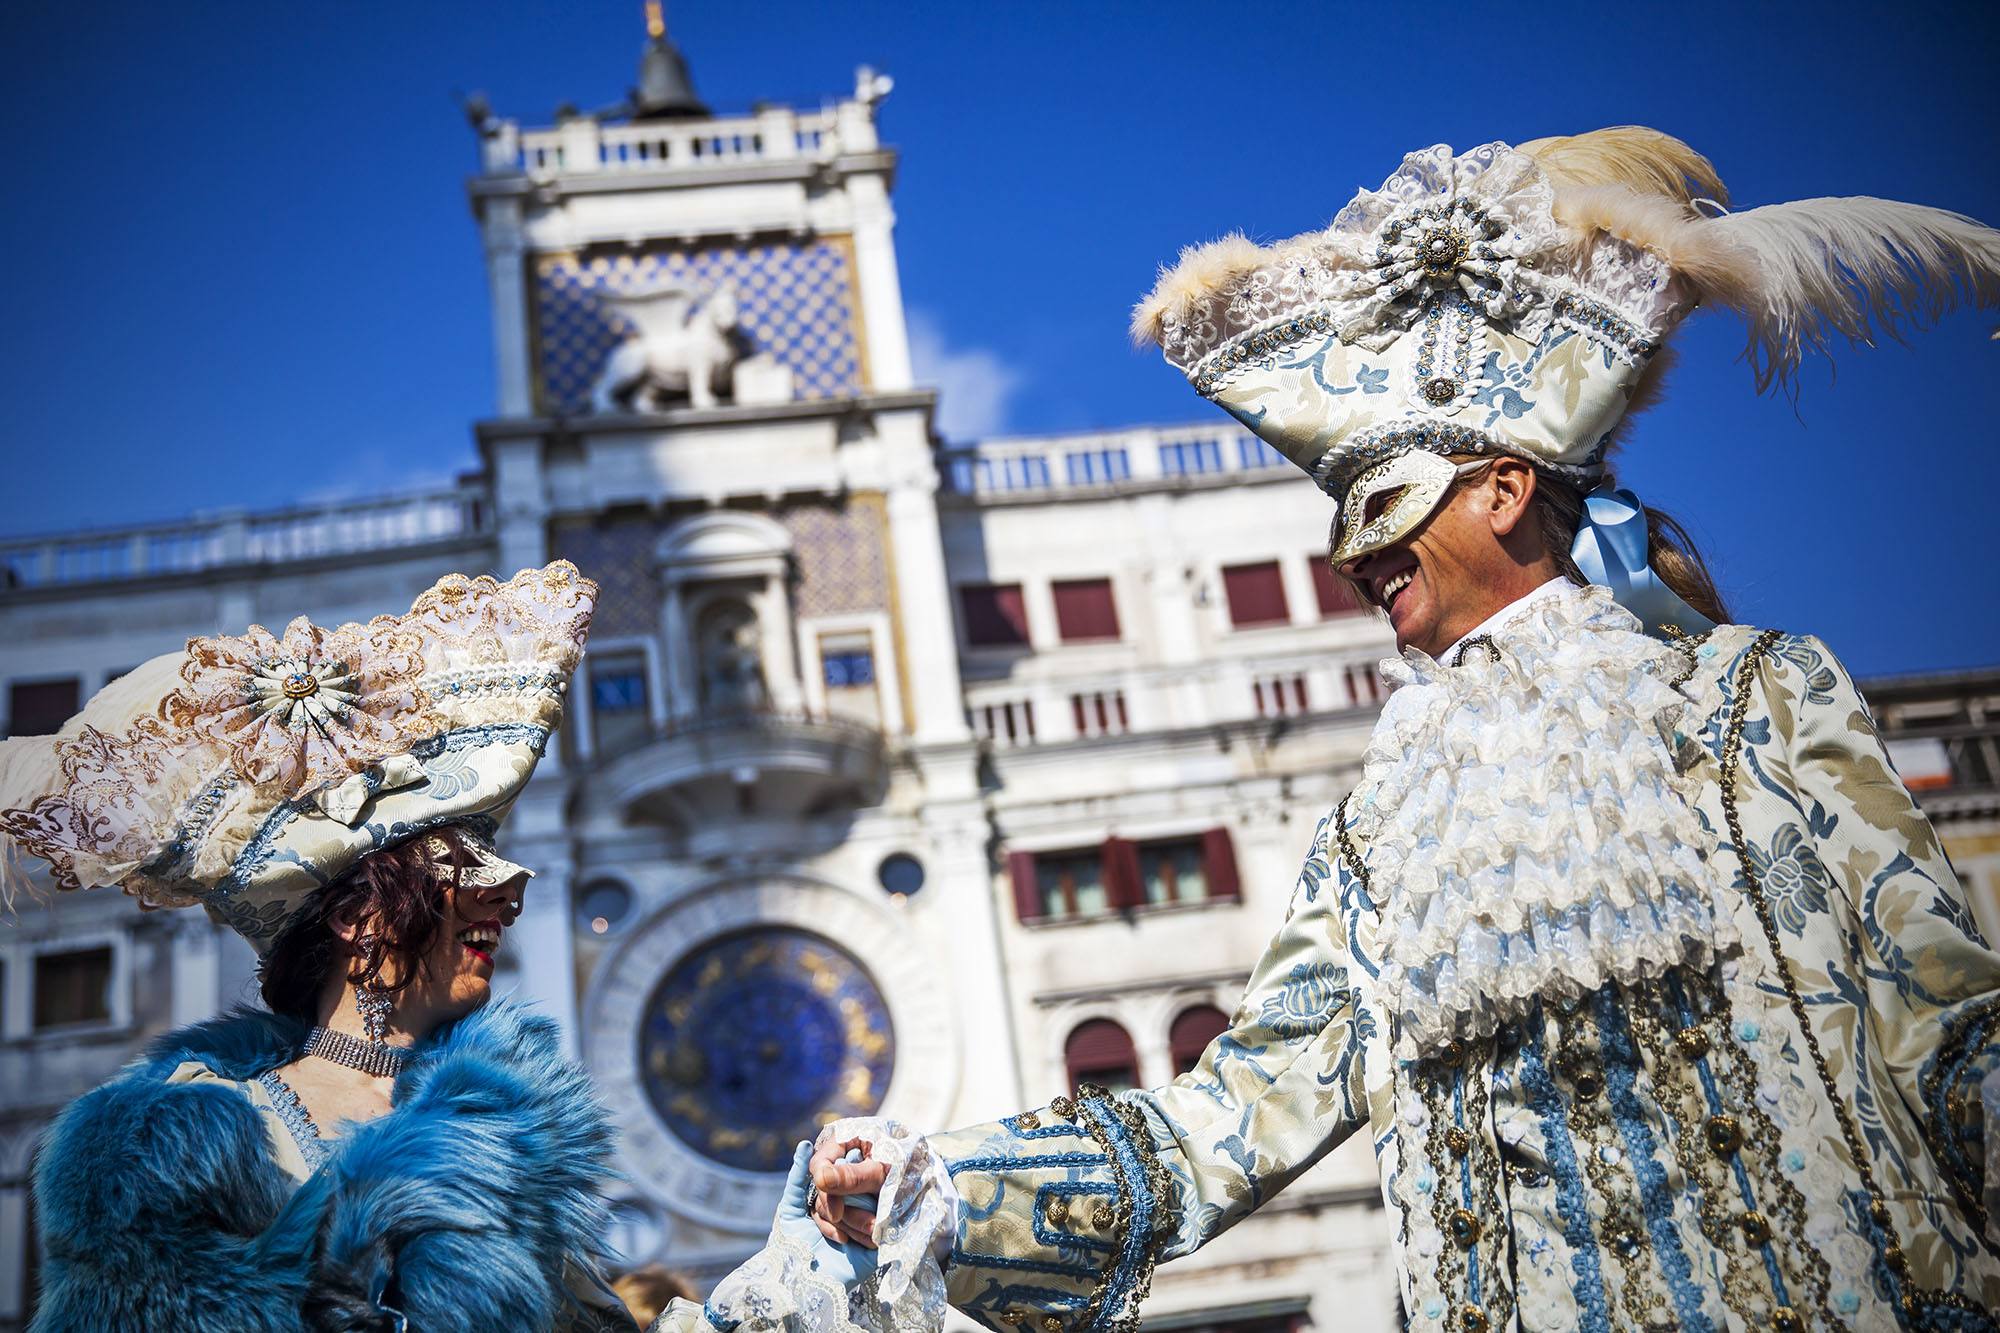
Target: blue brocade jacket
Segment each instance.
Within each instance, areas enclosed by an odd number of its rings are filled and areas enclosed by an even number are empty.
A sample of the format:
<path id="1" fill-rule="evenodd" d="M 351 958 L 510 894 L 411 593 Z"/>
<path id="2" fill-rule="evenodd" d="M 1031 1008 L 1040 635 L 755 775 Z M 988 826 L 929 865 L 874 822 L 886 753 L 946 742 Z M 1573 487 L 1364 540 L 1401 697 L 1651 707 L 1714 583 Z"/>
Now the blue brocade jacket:
<path id="1" fill-rule="evenodd" d="M 1263 1204 L 1350 1134 L 1366 1128 L 1374 1142 L 1411 1328 L 1466 1333 L 1506 1330 L 1993 1330 L 2000 1301 L 2000 1257 L 1987 1237 L 1979 1082 L 2000 1063 L 2000 960 L 1981 940 L 1935 834 L 1896 776 L 1851 680 L 1819 641 L 1725 625 L 1691 651 L 1677 764 L 1700 784 L 1696 813 L 1720 838 L 1718 874 L 1743 943 L 1715 967 L 1536 1007 L 1489 1039 L 1447 1047 L 1439 1058 L 1397 1061 L 1374 985 L 1383 891 L 1397 873 L 1359 839 L 1344 804 L 1322 823 L 1288 910 L 1231 1024 L 1192 1073 L 1155 1092 L 1069 1097 L 1008 1120 L 934 1137 L 962 1201 L 948 1281 L 952 1302 L 992 1327 L 1050 1332 L 1131 1327 L 1155 1261 L 1189 1254 Z"/>

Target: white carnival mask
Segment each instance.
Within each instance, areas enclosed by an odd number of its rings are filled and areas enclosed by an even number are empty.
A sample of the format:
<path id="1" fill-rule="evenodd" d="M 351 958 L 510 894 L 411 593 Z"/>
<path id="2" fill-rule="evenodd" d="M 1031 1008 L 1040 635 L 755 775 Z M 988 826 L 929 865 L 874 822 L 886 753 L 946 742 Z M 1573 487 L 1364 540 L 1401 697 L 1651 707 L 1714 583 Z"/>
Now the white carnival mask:
<path id="1" fill-rule="evenodd" d="M 1361 473 L 1340 503 L 1338 518 L 1340 534 L 1330 558 L 1335 567 L 1391 546 L 1411 534 L 1439 509 L 1456 479 L 1488 466 L 1493 459 L 1478 459 L 1458 465 L 1434 453 L 1412 450 Z M 1387 497 L 1383 506 L 1372 503 L 1379 497 Z"/>

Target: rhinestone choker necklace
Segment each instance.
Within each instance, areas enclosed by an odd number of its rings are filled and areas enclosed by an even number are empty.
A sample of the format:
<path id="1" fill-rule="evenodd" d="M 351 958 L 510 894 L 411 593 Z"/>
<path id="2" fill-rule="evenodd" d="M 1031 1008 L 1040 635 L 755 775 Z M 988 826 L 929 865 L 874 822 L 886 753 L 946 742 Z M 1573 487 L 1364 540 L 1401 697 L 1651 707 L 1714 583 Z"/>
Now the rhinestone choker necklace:
<path id="1" fill-rule="evenodd" d="M 317 1057 L 379 1077 L 392 1077 L 401 1072 L 409 1057 L 409 1052 L 404 1048 L 360 1040 L 346 1033 L 332 1030 L 322 1026 L 314 1026 L 303 1048 L 303 1054 Z"/>

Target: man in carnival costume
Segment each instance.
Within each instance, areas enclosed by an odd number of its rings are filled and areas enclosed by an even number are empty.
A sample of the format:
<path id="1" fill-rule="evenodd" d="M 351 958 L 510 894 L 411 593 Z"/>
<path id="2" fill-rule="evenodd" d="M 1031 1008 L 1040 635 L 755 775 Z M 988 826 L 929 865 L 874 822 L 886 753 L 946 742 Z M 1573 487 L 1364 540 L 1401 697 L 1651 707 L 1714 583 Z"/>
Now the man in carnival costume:
<path id="1" fill-rule="evenodd" d="M 1320 231 L 1266 248 L 1233 237 L 1187 253 L 1139 308 L 1134 325 L 1208 396 L 1302 467 L 1337 501 L 1332 560 L 1394 624 L 1402 655 L 1358 785 L 1321 824 L 1288 911 L 1231 1024 L 1193 1072 L 1152 1093 L 1083 1092 L 993 1124 L 931 1137 L 930 1189 L 955 1201 L 944 1279 L 949 1299 L 990 1327 L 1047 1333 L 1133 1328 L 1154 1262 L 1192 1252 L 1269 1199 L 1348 1135 L 1366 1128 L 1375 1147 L 1413 1329 L 1995 1330 L 2000 1288 L 1979 1084 L 2000 1065 L 2000 961 L 1980 939 L 1936 836 L 1895 776 L 1854 684 L 1818 640 L 1734 625 L 1670 525 L 1611 484 L 1607 456 L 1618 422 L 1649 390 L 1666 336 L 1700 302 L 1743 313 L 1760 387 L 1781 382 L 1833 332 L 1865 342 L 1873 321 L 1934 315 L 1960 295 L 2000 302 L 2000 234 L 1954 214 L 1873 199 L 1816 200 L 1728 214 L 1711 165 L 1666 135 L 1632 127 L 1523 145 L 1420 151 Z M 818 1150 L 816 1216 L 829 1239 L 866 1239 L 872 1220 L 839 1196 L 876 1187 L 883 1170 L 834 1160 L 852 1141 L 835 1133 Z M 883 1190 L 885 1220 L 908 1212 L 900 1180 Z"/>

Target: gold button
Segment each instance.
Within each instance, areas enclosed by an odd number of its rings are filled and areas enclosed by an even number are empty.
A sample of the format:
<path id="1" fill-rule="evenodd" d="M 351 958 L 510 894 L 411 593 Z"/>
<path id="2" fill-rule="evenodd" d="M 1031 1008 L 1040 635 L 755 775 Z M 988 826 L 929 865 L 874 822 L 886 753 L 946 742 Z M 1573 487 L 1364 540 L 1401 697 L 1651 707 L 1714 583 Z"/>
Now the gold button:
<path id="1" fill-rule="evenodd" d="M 1027 1131 L 1033 1131 L 1040 1128 L 1040 1119 L 1033 1111 L 1023 1113 L 1017 1117 L 1017 1123 L 1020 1129 Z"/>
<path id="2" fill-rule="evenodd" d="M 1725 1156 L 1735 1153 L 1742 1146 L 1742 1131 L 1736 1117 L 1718 1114 L 1709 1118 L 1706 1123 L 1706 1137 L 1710 1147 L 1716 1154 Z"/>
<path id="3" fill-rule="evenodd" d="M 1601 1074 L 1593 1070 L 1586 1070 L 1577 1074 L 1574 1079 L 1575 1090 L 1579 1097 L 1587 1100 L 1596 1098 L 1603 1090 L 1603 1080 Z"/>
<path id="4" fill-rule="evenodd" d="M 1460 1308 L 1460 1326 L 1464 1333 L 1485 1333 L 1489 1326 L 1489 1320 L 1484 1310 L 1476 1304 L 1467 1304 Z"/>
<path id="5" fill-rule="evenodd" d="M 1461 1042 L 1454 1040 L 1447 1043 L 1439 1056 L 1446 1065 L 1455 1067 L 1462 1063 L 1465 1055 L 1465 1048 Z"/>
<path id="6" fill-rule="evenodd" d="M 1093 1225 L 1100 1230 L 1107 1230 L 1111 1228 L 1116 1220 L 1116 1214 L 1108 1204 L 1098 1204 L 1092 1213 L 1091 1218 Z"/>
<path id="7" fill-rule="evenodd" d="M 1469 1210 L 1460 1209 L 1453 1212 L 1449 1220 L 1449 1225 L 1453 1238 L 1461 1247 L 1470 1248 L 1477 1242 L 1481 1233 L 1481 1225 L 1477 1217 Z"/>
<path id="8" fill-rule="evenodd" d="M 1074 1118 L 1075 1104 L 1073 1100 L 1065 1096 L 1058 1096 L 1051 1102 L 1050 1109 L 1056 1115 L 1065 1119 Z"/>
<path id="9" fill-rule="evenodd" d="M 1761 1246 L 1770 1239 L 1771 1231 L 1768 1221 L 1760 1212 L 1752 1211 L 1746 1213 L 1738 1220 L 1747 1240 L 1753 1245 Z"/>
<path id="10" fill-rule="evenodd" d="M 1470 1144 L 1469 1134 L 1461 1127 L 1454 1126 L 1446 1130 L 1444 1138 L 1447 1146 L 1453 1154 L 1462 1156 L 1468 1151 Z"/>
<path id="11" fill-rule="evenodd" d="M 1622 1258 L 1632 1258 L 1643 1246 L 1646 1239 L 1638 1229 L 1631 1227 L 1623 1227 L 1607 1233 L 1606 1239 L 1610 1248 Z"/>
<path id="12" fill-rule="evenodd" d="M 1029 1317 L 1025 1311 L 1017 1307 L 1009 1307 L 998 1315 L 1001 1321 L 1011 1324 L 1018 1325 L 1026 1321 Z"/>
<path id="13" fill-rule="evenodd" d="M 1802 1319 L 1791 1307 L 1781 1306 L 1774 1311 L 1771 1318 L 1771 1326 L 1775 1333 L 1802 1333 L 1804 1326 Z"/>
<path id="14" fill-rule="evenodd" d="M 1054 1314 L 1044 1315 L 1040 1322 L 1044 1333 L 1060 1333 L 1063 1326 L 1060 1318 Z"/>
<path id="15" fill-rule="evenodd" d="M 1061 1226 L 1067 1221 L 1069 1210 L 1069 1202 L 1066 1196 L 1057 1195 L 1049 1200 L 1045 1212 L 1048 1223 L 1053 1226 Z"/>
<path id="16" fill-rule="evenodd" d="M 1709 1048 L 1709 1039 L 1706 1031 L 1697 1026 L 1689 1026 L 1681 1029 L 1676 1033 L 1676 1044 L 1683 1055 L 1690 1059 L 1696 1059 L 1706 1054 Z"/>

